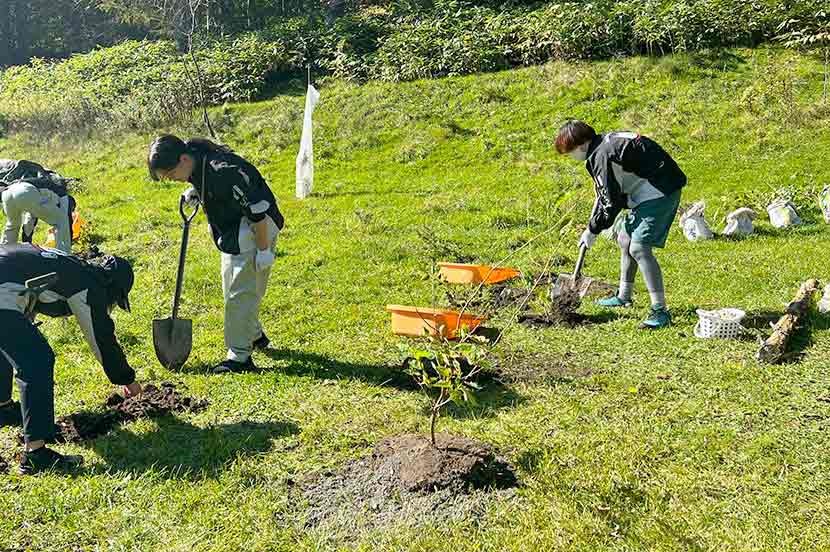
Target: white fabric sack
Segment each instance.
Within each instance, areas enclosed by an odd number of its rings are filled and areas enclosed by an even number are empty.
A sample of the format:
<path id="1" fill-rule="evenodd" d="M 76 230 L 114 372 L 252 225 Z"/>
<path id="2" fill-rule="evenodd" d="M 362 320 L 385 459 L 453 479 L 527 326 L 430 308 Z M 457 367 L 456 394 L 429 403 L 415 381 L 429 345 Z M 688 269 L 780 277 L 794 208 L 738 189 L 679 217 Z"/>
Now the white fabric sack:
<path id="1" fill-rule="evenodd" d="M 314 175 L 313 158 L 312 126 L 312 114 L 320 98 L 319 92 L 309 83 L 307 93 L 304 114 L 303 129 L 301 138 L 300 147 L 296 160 L 296 198 L 303 199 L 312 192 Z"/>
<path id="2" fill-rule="evenodd" d="M 776 200 L 767 207 L 767 209 L 772 226 L 779 229 L 802 224 L 802 221 L 798 215 L 792 203 L 786 200 Z"/>
<path id="3" fill-rule="evenodd" d="M 727 215 L 726 219 L 727 225 L 723 233 L 727 236 L 737 237 L 750 235 L 754 233 L 754 226 L 753 221 L 756 216 L 755 212 L 748 208 L 740 208 Z"/>
<path id="4" fill-rule="evenodd" d="M 818 304 L 818 309 L 820 313 L 825 314 L 830 312 L 830 284 L 827 284 L 824 289 L 822 298 Z"/>
<path id="5" fill-rule="evenodd" d="M 830 223 L 830 186 L 825 186 L 819 196 L 819 205 L 826 223 Z"/>
<path id="6" fill-rule="evenodd" d="M 690 241 L 695 241 L 710 240 L 715 237 L 704 217 L 705 203 L 701 201 L 695 203 L 680 216 L 680 224 L 685 237 Z"/>

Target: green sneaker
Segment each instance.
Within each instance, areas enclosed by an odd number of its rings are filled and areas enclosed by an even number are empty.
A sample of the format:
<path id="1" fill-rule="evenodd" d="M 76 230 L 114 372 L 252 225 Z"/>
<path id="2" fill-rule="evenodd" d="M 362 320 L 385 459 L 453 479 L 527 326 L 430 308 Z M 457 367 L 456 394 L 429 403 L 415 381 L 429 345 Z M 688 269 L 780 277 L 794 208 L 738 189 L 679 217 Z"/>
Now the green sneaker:
<path id="1" fill-rule="evenodd" d="M 651 311 L 649 315 L 640 325 L 640 329 L 660 329 L 668 327 L 671 325 L 671 316 L 666 308 L 663 305 L 651 306 Z"/>
<path id="2" fill-rule="evenodd" d="M 597 300 L 596 303 L 599 306 L 607 308 L 624 308 L 631 307 L 633 303 L 631 300 L 626 300 L 622 299 L 616 295 L 615 295 Z"/>

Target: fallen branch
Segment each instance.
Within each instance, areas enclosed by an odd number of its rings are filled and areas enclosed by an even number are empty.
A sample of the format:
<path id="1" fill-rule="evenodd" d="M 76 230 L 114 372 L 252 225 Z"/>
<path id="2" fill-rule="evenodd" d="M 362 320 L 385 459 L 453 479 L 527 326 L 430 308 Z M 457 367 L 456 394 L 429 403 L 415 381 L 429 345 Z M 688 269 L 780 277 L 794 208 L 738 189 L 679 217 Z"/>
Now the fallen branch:
<path id="1" fill-rule="evenodd" d="M 801 324 L 804 318 L 809 312 L 813 303 L 813 296 L 819 289 L 820 285 L 817 279 L 810 279 L 802 284 L 793 301 L 787 305 L 785 313 L 773 327 L 772 334 L 762 344 L 756 355 L 758 360 L 763 363 L 774 364 L 778 363 L 784 358 L 789 342 L 796 330 Z"/>

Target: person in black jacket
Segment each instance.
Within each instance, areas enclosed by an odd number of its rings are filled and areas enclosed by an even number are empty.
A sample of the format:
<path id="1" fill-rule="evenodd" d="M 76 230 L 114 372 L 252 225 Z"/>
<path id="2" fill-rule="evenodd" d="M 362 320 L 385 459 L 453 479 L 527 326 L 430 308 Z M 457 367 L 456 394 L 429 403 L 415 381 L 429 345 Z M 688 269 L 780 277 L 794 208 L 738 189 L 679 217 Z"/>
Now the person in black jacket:
<path id="1" fill-rule="evenodd" d="M 28 244 L 0 246 L 0 381 L 0 425 L 22 425 L 26 449 L 20 463 L 20 473 L 33 473 L 51 467 L 68 468 L 82 463 L 82 457 L 62 455 L 46 447 L 45 443 L 54 436 L 54 352 L 32 321 L 37 314 L 53 317 L 74 315 L 86 340 L 111 382 L 122 387 L 126 396 L 136 395 L 142 390 L 115 336 L 114 323 L 109 313 L 116 304 L 129 312 L 129 295 L 134 277 L 130 264 L 120 257 L 105 255 L 87 262 L 53 249 L 46 249 Z M 27 291 L 27 281 L 52 273 L 57 274 L 57 281 L 38 295 Z M 14 372 L 20 395 L 20 404 L 12 402 L 12 380 Z"/>
<path id="2" fill-rule="evenodd" d="M 662 328 L 671 325 L 671 317 L 666 306 L 662 271 L 652 249 L 664 247 L 679 206 L 681 191 L 688 180 L 677 164 L 661 146 L 647 137 L 632 132 L 613 132 L 599 136 L 592 127 L 582 121 L 570 120 L 560 128 L 556 141 L 556 150 L 584 163 L 594 181 L 596 197 L 593 213 L 580 239 L 580 246 L 591 247 L 599 233 L 613 226 L 619 214 L 625 209 L 630 210 L 620 225 L 617 240 L 621 250 L 621 269 L 620 286 L 616 295 L 599 301 L 600 305 L 611 308 L 630 306 L 632 302 L 632 288 L 638 267 L 642 273 L 651 298 L 651 312 L 640 327 L 648 329 Z"/>
<path id="3" fill-rule="evenodd" d="M 213 368 L 214 373 L 250 371 L 255 368 L 251 355 L 254 349 L 264 349 L 270 344 L 259 320 L 259 309 L 266 290 L 271 268 L 274 262 L 277 237 L 284 224 L 276 199 L 264 179 L 255 167 L 229 149 L 205 139 L 192 139 L 186 142 L 173 135 L 164 135 L 157 138 L 149 148 L 148 167 L 151 178 L 188 182 L 192 185 L 181 194 L 190 205 L 202 204 L 215 243 L 221 254 L 221 269 L 225 307 L 224 318 L 224 334 L 227 350 L 226 359 Z"/>

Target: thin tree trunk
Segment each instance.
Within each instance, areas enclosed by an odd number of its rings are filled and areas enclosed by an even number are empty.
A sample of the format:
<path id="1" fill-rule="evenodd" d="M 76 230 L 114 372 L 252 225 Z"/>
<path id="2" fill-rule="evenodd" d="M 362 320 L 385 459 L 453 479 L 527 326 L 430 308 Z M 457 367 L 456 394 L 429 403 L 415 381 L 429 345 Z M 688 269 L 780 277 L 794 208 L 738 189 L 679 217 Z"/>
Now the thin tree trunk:
<path id="1" fill-rule="evenodd" d="M 433 404 L 432 408 L 432 412 L 430 424 L 430 432 L 431 442 L 434 448 L 436 446 L 435 427 L 440 413 L 440 409 L 443 403 L 445 395 L 445 390 L 441 389 L 438 397 Z"/>

